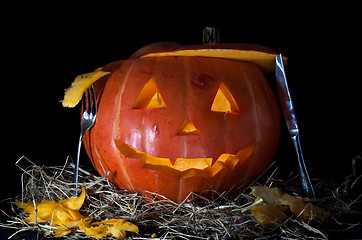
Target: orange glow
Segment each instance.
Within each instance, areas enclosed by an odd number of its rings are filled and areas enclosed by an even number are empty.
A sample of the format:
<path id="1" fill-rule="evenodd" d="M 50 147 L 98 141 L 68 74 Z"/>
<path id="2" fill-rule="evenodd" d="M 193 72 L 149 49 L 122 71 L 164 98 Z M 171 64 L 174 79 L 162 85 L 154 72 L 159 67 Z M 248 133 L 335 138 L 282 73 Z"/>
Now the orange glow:
<path id="1" fill-rule="evenodd" d="M 177 135 L 200 135 L 200 133 L 198 129 L 194 126 L 188 118 L 185 118 L 185 119 L 181 125 L 178 131 L 177 130 Z"/>
<path id="2" fill-rule="evenodd" d="M 245 161 L 251 156 L 254 151 L 254 146 L 250 146 L 240 151 L 236 155 L 225 153 L 220 155 L 214 164 L 212 164 L 212 158 L 177 158 L 173 166 L 168 158 L 164 158 L 156 157 L 146 153 L 140 151 L 118 140 L 114 140 L 115 143 L 120 152 L 124 157 L 134 159 L 139 159 L 141 162 L 141 168 L 148 170 L 161 171 L 166 173 L 172 176 L 180 178 L 186 178 L 196 176 L 212 177 L 224 169 L 231 171 L 235 168 L 237 164 L 241 164 Z"/>
<path id="3" fill-rule="evenodd" d="M 160 108 L 164 108 L 167 106 L 166 105 L 163 100 L 161 95 L 153 78 L 151 78 L 146 84 L 140 92 L 133 106 L 134 109 L 145 109 Z"/>
<path id="4" fill-rule="evenodd" d="M 218 90 L 213 102 L 211 109 L 212 111 L 221 112 L 239 113 L 239 108 L 235 100 L 230 91 L 225 85 L 226 84 L 221 83 Z"/>

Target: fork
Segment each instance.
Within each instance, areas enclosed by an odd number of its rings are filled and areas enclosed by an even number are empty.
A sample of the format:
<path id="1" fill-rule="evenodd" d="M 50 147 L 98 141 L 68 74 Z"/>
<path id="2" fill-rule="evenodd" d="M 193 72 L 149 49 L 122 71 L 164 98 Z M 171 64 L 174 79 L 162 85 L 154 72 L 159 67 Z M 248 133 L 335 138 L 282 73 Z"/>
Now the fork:
<path id="1" fill-rule="evenodd" d="M 94 125 L 96 118 L 97 110 L 97 106 L 95 93 L 94 89 L 93 84 L 92 84 L 83 95 L 82 101 L 83 105 L 83 112 L 81 120 L 81 131 L 79 139 L 78 146 L 77 159 L 75 165 L 73 179 L 73 185 L 75 189 L 76 190 L 72 191 L 73 195 L 77 197 L 78 177 L 79 167 L 80 153 L 82 142 L 83 137 L 87 130 L 88 130 Z"/>

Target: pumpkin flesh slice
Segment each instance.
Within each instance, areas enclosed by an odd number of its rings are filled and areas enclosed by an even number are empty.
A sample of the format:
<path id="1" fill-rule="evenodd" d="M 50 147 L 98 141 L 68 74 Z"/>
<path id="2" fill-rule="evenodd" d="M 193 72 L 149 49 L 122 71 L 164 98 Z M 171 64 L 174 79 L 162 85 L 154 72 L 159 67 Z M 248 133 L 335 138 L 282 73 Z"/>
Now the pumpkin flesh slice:
<path id="1" fill-rule="evenodd" d="M 96 81 L 102 77 L 110 73 L 111 72 L 99 71 L 94 71 L 96 72 L 87 73 L 77 76 L 71 85 L 65 92 L 64 98 L 62 102 L 63 107 L 70 107 L 70 108 L 74 107 L 78 104 L 81 99 L 84 92 Z"/>
<path id="2" fill-rule="evenodd" d="M 159 52 L 151 53 L 141 56 L 141 58 L 150 57 L 156 57 L 179 56 L 188 56 L 195 57 L 193 56 L 203 57 L 224 58 L 233 60 L 250 62 L 255 64 L 264 72 L 271 72 L 275 70 L 275 59 L 278 54 L 254 50 L 225 49 L 221 49 L 215 48 L 216 49 L 208 48 L 204 49 L 200 48 L 201 49 L 190 49 L 180 50 L 165 52 Z M 285 66 L 287 63 L 287 58 L 283 56 L 283 61 Z"/>

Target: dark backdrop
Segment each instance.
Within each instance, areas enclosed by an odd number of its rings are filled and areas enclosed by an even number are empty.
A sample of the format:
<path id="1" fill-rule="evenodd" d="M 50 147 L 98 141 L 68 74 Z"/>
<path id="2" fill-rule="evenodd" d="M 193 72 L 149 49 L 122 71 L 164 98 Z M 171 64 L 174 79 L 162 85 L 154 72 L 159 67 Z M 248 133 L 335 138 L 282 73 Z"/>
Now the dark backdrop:
<path id="1" fill-rule="evenodd" d="M 255 43 L 279 50 L 290 59 L 286 71 L 302 133 L 302 143 L 305 158 L 309 167 L 314 173 L 326 175 L 338 182 L 343 181 L 344 177 L 351 172 L 351 159 L 362 150 L 362 129 L 360 73 L 361 63 L 360 35 L 356 17 L 353 13 L 354 6 L 341 7 L 337 6 L 329 9 L 301 6 L 297 8 L 271 8 L 264 12 L 256 8 L 225 5 L 225 9 L 218 6 L 209 6 L 211 9 L 196 9 L 187 5 L 183 11 L 176 11 L 177 7 L 165 6 L 156 12 L 148 6 L 127 7 L 107 5 L 103 6 L 96 5 L 77 8 L 66 6 L 21 6 L 4 7 L 11 13 L 2 22 L 1 85 L 2 92 L 1 97 L 2 149 L 0 182 L 1 188 L 0 199 L 13 198 L 20 193 L 20 171 L 14 164 L 21 156 L 25 156 L 40 165 L 62 165 L 69 154 L 75 159 L 79 130 L 79 106 L 74 109 L 66 109 L 61 106 L 64 91 L 77 75 L 91 71 L 110 62 L 127 58 L 142 46 L 159 41 L 173 41 L 185 44 L 197 44 L 202 42 L 202 29 L 206 26 L 216 26 L 220 31 L 220 41 L 227 43 Z M 283 121 L 283 131 L 280 145 L 276 158 L 283 168 L 296 171 L 295 158 Z M 87 158 L 83 153 L 82 162 L 85 167 L 91 168 Z M 271 86 L 275 82 L 273 75 L 269 75 Z"/>

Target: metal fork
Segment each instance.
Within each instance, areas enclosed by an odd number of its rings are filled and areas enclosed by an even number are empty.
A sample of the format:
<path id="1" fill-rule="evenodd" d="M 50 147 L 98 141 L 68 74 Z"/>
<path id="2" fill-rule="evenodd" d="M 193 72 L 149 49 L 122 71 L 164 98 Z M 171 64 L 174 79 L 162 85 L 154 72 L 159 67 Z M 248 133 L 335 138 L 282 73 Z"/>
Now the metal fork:
<path id="1" fill-rule="evenodd" d="M 82 142 L 83 137 L 87 130 L 88 130 L 94 125 L 96 118 L 97 110 L 97 106 L 95 93 L 94 89 L 93 84 L 92 84 L 83 95 L 82 101 L 83 105 L 83 112 L 81 120 L 81 131 L 79 139 L 78 146 L 77 159 L 75 165 L 73 179 L 73 184 L 74 188 L 77 188 L 78 184 L 78 175 L 79 165 L 80 153 Z M 73 195 L 77 196 L 77 190 L 73 190 Z"/>

